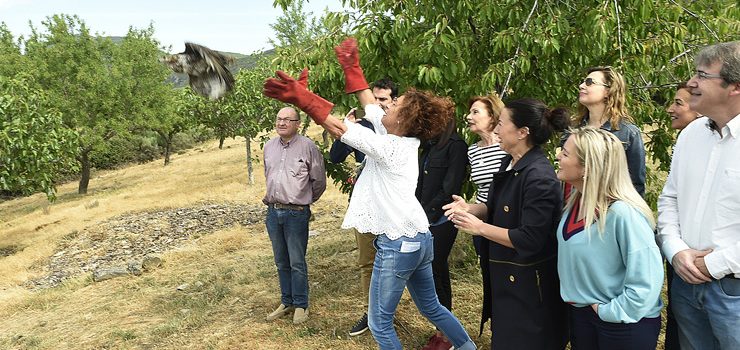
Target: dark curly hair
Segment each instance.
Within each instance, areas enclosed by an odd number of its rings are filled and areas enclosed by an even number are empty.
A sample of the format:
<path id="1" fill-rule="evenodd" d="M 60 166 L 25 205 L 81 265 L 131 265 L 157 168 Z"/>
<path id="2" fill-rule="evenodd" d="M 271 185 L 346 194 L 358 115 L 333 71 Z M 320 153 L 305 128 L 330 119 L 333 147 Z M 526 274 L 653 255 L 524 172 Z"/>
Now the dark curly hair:
<path id="1" fill-rule="evenodd" d="M 404 99 L 398 109 L 399 121 L 401 129 L 405 131 L 406 136 L 419 138 L 422 142 L 433 139 L 444 132 L 454 115 L 454 104 L 450 98 L 438 96 L 428 91 L 421 91 L 412 88 L 402 95 Z"/>

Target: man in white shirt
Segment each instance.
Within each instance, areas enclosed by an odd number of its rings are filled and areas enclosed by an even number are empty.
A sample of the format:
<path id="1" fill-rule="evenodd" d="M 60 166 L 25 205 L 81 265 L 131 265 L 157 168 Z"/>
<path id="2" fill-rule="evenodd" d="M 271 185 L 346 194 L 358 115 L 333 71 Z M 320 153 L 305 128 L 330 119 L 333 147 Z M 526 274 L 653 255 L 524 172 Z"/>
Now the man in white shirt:
<path id="1" fill-rule="evenodd" d="M 687 84 L 691 95 L 689 100 L 690 108 L 706 116 L 696 120 L 682 131 L 675 146 L 670 173 L 658 203 L 659 243 L 666 258 L 672 265 L 678 278 L 674 278 L 671 293 L 671 305 L 679 326 L 679 340 L 682 349 L 740 349 L 740 265 L 740 41 L 707 46 L 695 57 L 696 73 Z"/>

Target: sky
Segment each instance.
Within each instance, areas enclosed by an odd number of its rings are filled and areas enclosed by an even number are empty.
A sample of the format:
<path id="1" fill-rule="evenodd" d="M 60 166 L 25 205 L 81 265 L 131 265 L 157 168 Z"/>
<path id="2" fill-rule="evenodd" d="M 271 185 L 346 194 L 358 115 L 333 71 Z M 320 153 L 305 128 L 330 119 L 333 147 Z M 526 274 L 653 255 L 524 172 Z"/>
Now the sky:
<path id="1" fill-rule="evenodd" d="M 189 41 L 201 44 L 215 50 L 247 54 L 260 50 L 272 48 L 267 39 L 275 37 L 271 27 L 282 14 L 281 8 L 272 8 L 273 0 L 208 0 L 196 1 L 190 0 L 166 1 L 152 0 L 144 1 L 138 0 L 116 1 L 94 0 L 0 0 L 0 22 L 4 22 L 15 38 L 21 35 L 27 36 L 30 32 L 29 21 L 37 28 L 41 28 L 41 21 L 54 14 L 77 14 L 91 32 L 111 36 L 125 36 L 130 26 L 142 29 L 147 28 L 151 22 L 155 28 L 154 36 L 163 46 L 170 47 L 170 54 L 184 50 L 184 42 Z M 341 0 L 304 0 L 304 12 L 312 12 L 314 16 L 320 16 L 327 7 L 331 11 L 342 11 Z"/>

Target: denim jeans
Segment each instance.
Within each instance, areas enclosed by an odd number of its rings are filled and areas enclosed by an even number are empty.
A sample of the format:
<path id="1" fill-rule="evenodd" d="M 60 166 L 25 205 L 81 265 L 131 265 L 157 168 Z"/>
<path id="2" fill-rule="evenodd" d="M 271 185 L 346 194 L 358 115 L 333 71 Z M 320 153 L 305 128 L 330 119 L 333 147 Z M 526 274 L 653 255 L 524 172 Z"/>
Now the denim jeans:
<path id="1" fill-rule="evenodd" d="M 679 329 L 679 342 L 682 349 L 740 349 L 740 280 L 727 277 L 723 279 L 696 285 L 686 283 L 678 275 L 674 274 L 671 289 L 671 304 Z"/>
<path id="2" fill-rule="evenodd" d="M 308 224 L 311 210 L 307 207 L 302 210 L 280 209 L 268 207 L 266 222 L 266 226 L 271 242 L 281 290 L 281 303 L 287 306 L 293 306 L 301 308 L 307 308 L 309 291 L 307 267 L 305 259 L 308 240 Z"/>
<path id="3" fill-rule="evenodd" d="M 421 314 L 431 321 L 450 341 L 456 349 L 467 350 L 477 348 L 459 322 L 451 312 L 441 305 L 436 295 L 431 265 L 433 258 L 433 239 L 430 232 L 418 233 L 414 238 L 402 237 L 392 241 L 384 235 L 379 235 L 375 241 L 376 254 L 370 288 L 368 318 L 370 329 L 381 350 L 392 349 L 403 349 L 393 326 L 393 318 L 405 287 L 407 287 L 412 298 Z"/>

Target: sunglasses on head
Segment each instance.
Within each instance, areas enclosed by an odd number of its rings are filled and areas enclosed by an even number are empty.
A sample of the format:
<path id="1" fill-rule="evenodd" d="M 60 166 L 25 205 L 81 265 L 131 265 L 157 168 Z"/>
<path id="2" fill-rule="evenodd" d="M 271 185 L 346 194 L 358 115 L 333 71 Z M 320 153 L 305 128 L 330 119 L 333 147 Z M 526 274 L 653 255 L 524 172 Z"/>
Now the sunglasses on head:
<path id="1" fill-rule="evenodd" d="M 588 77 L 583 80 L 582 83 L 586 85 L 586 86 L 599 85 L 606 87 L 610 87 L 610 85 L 600 82 L 596 81 L 592 78 Z"/>

